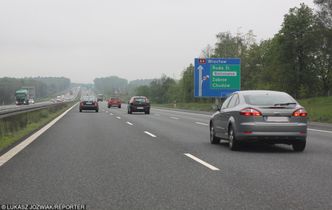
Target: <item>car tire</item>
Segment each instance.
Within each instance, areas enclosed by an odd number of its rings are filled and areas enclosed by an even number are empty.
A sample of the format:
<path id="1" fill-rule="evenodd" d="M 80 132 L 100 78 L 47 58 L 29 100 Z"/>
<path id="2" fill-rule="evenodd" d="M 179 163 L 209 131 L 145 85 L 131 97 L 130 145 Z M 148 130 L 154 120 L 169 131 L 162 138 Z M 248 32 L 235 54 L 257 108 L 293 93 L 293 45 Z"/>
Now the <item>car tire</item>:
<path id="1" fill-rule="evenodd" d="M 210 129 L 210 143 L 213 144 L 219 144 L 220 142 L 220 138 L 216 137 L 215 132 L 215 130 L 213 124 L 211 124 Z"/>
<path id="2" fill-rule="evenodd" d="M 98 112 L 100 110 L 97 109 L 94 111 Z"/>
<path id="3" fill-rule="evenodd" d="M 145 111 L 145 114 L 150 114 L 150 110 L 146 110 L 148 111 Z"/>
<path id="4" fill-rule="evenodd" d="M 235 151 L 239 149 L 239 143 L 236 138 L 236 135 L 234 131 L 233 126 L 230 126 L 229 129 L 228 133 L 229 145 L 230 150 Z"/>
<path id="5" fill-rule="evenodd" d="M 302 142 L 294 143 L 293 142 L 292 147 L 295 152 L 303 152 L 306 146 L 306 141 Z"/>
<path id="6" fill-rule="evenodd" d="M 79 112 L 82 112 L 82 109 L 79 109 Z"/>
<path id="7" fill-rule="evenodd" d="M 121 108 L 121 105 L 119 105 L 118 108 Z"/>
<path id="8" fill-rule="evenodd" d="M 108 105 L 108 109 L 109 108 L 112 106 Z"/>

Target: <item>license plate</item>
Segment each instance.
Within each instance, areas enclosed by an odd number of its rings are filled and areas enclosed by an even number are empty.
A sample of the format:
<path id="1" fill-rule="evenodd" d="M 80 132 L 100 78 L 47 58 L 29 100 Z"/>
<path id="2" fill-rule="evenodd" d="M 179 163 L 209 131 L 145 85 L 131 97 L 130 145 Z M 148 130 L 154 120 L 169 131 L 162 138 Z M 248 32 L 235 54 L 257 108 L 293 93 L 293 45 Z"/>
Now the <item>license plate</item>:
<path id="1" fill-rule="evenodd" d="M 140 110 L 144 109 L 144 107 L 137 107 L 137 109 L 141 109 Z"/>
<path id="2" fill-rule="evenodd" d="M 92 105 L 92 102 L 86 102 L 86 105 Z"/>
<path id="3" fill-rule="evenodd" d="M 267 118 L 266 116 L 266 121 L 275 122 L 288 122 L 289 121 L 288 117 L 282 117 L 272 116 L 268 116 Z"/>

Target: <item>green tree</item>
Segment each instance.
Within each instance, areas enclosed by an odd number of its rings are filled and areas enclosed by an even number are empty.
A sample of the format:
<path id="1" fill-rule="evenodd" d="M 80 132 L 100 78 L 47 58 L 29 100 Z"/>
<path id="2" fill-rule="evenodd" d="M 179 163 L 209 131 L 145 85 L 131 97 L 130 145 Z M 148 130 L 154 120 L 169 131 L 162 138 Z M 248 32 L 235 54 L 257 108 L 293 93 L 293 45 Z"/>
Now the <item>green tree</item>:
<path id="1" fill-rule="evenodd" d="M 194 99 L 194 68 L 193 64 L 191 64 L 183 71 L 182 76 L 181 80 L 180 78 L 179 84 L 180 90 L 179 89 L 181 96 L 182 94 L 180 101 L 185 102 L 192 102 Z"/>
<path id="2" fill-rule="evenodd" d="M 149 86 L 145 85 L 144 85 L 137 87 L 135 90 L 135 95 L 142 96 L 146 96 L 150 98 L 150 90 Z"/>
<path id="3" fill-rule="evenodd" d="M 332 88 L 332 0 L 314 0 L 319 9 L 317 13 L 318 17 L 317 23 L 318 27 L 316 35 L 316 39 L 318 43 L 318 50 L 315 55 L 315 59 L 313 64 L 317 72 L 319 78 L 321 82 L 324 95 L 329 95 Z"/>
<path id="4" fill-rule="evenodd" d="M 283 84 L 286 91 L 297 97 L 306 97 L 314 94 L 317 90 L 318 85 L 317 82 L 317 77 L 314 70 L 310 67 L 314 59 L 315 49 L 315 22 L 315 16 L 312 9 L 302 3 L 300 8 L 295 7 L 290 9 L 289 13 L 285 15 L 284 21 L 282 25 L 282 28 L 277 36 L 280 48 L 280 56 L 279 54 L 281 68 L 279 70 L 279 77 L 281 84 Z M 300 95 L 300 90 L 302 90 Z"/>
<path id="5" fill-rule="evenodd" d="M 115 76 L 110 76 L 108 77 L 98 78 L 94 79 L 94 81 L 95 89 L 99 92 L 104 94 L 110 97 L 110 96 L 121 95 L 127 93 L 128 80 Z"/>
<path id="6" fill-rule="evenodd" d="M 319 8 L 318 15 L 322 23 L 328 28 L 332 28 L 332 1 L 330 0 L 314 0 L 314 2 Z"/>

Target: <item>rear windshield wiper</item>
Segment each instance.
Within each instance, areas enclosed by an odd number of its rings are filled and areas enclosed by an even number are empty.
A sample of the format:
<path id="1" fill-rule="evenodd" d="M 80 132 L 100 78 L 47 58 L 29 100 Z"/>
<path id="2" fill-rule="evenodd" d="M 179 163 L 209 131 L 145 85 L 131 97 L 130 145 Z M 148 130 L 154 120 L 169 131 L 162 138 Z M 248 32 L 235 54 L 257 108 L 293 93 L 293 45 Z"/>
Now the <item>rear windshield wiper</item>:
<path id="1" fill-rule="evenodd" d="M 279 103 L 273 105 L 275 106 L 285 106 L 294 105 L 298 104 L 294 102 L 291 102 L 287 103 Z"/>

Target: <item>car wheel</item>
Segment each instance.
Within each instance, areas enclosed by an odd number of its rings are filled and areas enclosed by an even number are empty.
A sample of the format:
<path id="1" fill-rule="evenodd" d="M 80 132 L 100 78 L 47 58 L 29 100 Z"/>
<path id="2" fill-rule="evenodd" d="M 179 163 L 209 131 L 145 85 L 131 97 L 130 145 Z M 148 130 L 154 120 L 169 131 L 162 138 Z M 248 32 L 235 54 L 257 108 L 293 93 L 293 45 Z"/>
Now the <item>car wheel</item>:
<path id="1" fill-rule="evenodd" d="M 145 114 L 150 114 L 150 110 L 146 110 L 148 111 L 145 111 Z"/>
<path id="2" fill-rule="evenodd" d="M 108 105 L 108 109 L 109 108 L 112 106 Z"/>
<path id="3" fill-rule="evenodd" d="M 79 112 L 82 112 L 82 109 L 80 109 Z"/>
<path id="4" fill-rule="evenodd" d="M 219 144 L 220 142 L 220 138 L 216 137 L 215 134 L 215 130 L 213 125 L 211 123 L 210 130 L 210 143 L 213 144 Z"/>
<path id="5" fill-rule="evenodd" d="M 98 112 L 100 110 L 97 109 L 94 111 Z"/>
<path id="6" fill-rule="evenodd" d="M 121 108 L 121 105 L 119 105 L 118 108 Z"/>
<path id="7" fill-rule="evenodd" d="M 228 134 L 229 142 L 229 146 L 230 150 L 234 151 L 238 149 L 239 147 L 239 143 L 236 138 L 236 136 L 234 130 L 232 126 L 230 126 Z"/>
<path id="8" fill-rule="evenodd" d="M 293 150 L 297 152 L 303 152 L 306 146 L 306 141 L 302 142 L 294 143 L 292 145 Z"/>

